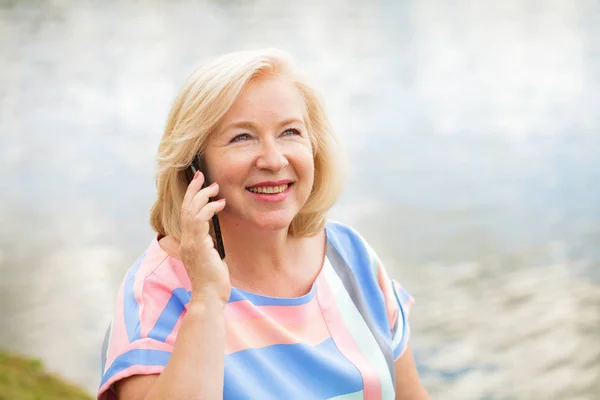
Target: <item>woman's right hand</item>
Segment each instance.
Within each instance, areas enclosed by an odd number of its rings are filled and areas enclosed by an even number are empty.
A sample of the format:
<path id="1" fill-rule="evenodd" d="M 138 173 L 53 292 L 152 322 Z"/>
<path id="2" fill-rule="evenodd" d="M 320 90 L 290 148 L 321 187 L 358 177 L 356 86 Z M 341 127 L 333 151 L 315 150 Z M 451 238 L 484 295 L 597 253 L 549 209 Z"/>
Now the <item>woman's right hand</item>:
<path id="1" fill-rule="evenodd" d="M 205 175 L 198 171 L 189 185 L 185 194 L 181 208 L 181 221 L 182 231 L 179 250 L 181 258 L 184 264 L 190 279 L 192 288 L 192 301 L 220 300 L 225 304 L 229 299 L 231 287 L 227 265 L 220 257 L 218 252 L 215 248 L 210 232 L 210 221 L 213 215 L 225 208 L 225 199 L 209 202 L 209 198 L 216 196 L 220 188 L 216 182 L 202 190 Z"/>

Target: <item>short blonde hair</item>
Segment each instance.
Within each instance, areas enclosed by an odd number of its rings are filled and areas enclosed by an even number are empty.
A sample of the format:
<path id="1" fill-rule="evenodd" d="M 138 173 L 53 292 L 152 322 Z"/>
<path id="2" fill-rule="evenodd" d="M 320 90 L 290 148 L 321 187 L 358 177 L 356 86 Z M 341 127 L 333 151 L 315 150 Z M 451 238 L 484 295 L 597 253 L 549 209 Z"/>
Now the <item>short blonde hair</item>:
<path id="1" fill-rule="evenodd" d="M 290 54 L 274 49 L 256 51 L 240 51 L 221 56 L 200 67 L 190 75 L 173 103 L 158 150 L 157 199 L 152 207 L 150 219 L 152 227 L 161 236 L 169 235 L 179 241 L 181 237 L 181 227 L 180 214 L 182 201 L 188 184 L 185 171 L 196 155 L 204 151 L 209 136 L 232 105 L 245 85 L 252 79 L 283 74 L 291 78 L 302 95 L 307 107 L 307 127 L 311 139 L 315 167 L 313 187 L 308 200 L 290 224 L 289 233 L 294 236 L 311 236 L 320 231 L 326 223 L 328 210 L 332 207 L 341 192 L 344 170 L 341 146 L 329 123 L 322 105 L 315 91 L 299 77 Z"/>

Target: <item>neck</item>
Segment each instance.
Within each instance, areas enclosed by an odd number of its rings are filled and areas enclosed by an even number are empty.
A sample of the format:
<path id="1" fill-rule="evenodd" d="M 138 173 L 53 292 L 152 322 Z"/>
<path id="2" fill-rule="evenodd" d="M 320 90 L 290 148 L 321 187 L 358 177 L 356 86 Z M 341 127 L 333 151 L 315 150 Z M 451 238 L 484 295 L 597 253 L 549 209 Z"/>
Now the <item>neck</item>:
<path id="1" fill-rule="evenodd" d="M 266 276 L 274 272 L 284 274 L 294 271 L 294 260 L 298 259 L 301 240 L 288 236 L 288 228 L 277 230 L 263 230 L 251 225 L 232 218 L 222 213 L 220 217 L 221 230 L 226 254 L 226 260 L 231 272 L 235 274 L 239 273 L 243 275 Z"/>

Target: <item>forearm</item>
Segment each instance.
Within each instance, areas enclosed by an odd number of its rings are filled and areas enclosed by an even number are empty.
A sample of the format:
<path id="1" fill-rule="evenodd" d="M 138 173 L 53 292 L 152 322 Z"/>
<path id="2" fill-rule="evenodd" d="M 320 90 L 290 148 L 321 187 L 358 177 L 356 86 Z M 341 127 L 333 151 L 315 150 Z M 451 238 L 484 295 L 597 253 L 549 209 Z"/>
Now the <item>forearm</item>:
<path id="1" fill-rule="evenodd" d="M 426 389 L 421 383 L 410 347 L 408 347 L 402 356 L 395 361 L 396 393 L 395 400 L 428 400 L 429 396 Z"/>
<path id="2" fill-rule="evenodd" d="M 216 299 L 200 302 L 191 302 L 185 316 L 183 317 L 173 352 L 165 368 L 153 385 L 146 396 L 146 400 L 163 399 L 200 399 L 204 400 L 221 399 L 223 395 L 224 363 L 225 330 L 223 312 L 224 304 Z"/>

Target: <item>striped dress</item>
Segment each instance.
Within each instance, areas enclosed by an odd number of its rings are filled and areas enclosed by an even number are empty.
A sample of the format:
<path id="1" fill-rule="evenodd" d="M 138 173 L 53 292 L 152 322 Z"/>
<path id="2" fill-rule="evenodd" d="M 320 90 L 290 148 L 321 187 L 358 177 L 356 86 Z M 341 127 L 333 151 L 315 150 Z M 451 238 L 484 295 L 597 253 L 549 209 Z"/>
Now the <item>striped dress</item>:
<path id="1" fill-rule="evenodd" d="M 390 279 L 376 254 L 360 235 L 350 228 L 337 222 L 329 221 L 326 226 L 327 248 L 323 266 L 308 294 L 294 298 L 277 298 L 264 296 L 233 288 L 224 312 L 226 334 L 224 380 L 224 399 L 337 399 L 394 399 L 394 362 L 406 350 L 409 334 L 408 315 L 414 299 L 395 281 Z M 191 294 L 190 282 L 182 262 L 164 252 L 155 237 L 146 251 L 128 271 L 118 293 L 114 317 L 105 341 L 102 357 L 102 375 L 97 399 L 114 399 L 113 383 L 131 375 L 160 373 L 168 361 Z"/>

